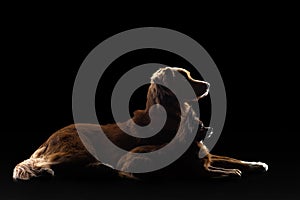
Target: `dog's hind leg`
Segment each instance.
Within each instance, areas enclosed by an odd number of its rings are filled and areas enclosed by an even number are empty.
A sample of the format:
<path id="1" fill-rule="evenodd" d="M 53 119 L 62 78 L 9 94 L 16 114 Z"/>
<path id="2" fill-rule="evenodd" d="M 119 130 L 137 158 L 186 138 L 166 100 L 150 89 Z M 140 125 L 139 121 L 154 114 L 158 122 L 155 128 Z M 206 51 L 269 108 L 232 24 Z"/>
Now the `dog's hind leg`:
<path id="1" fill-rule="evenodd" d="M 13 175 L 13 179 L 16 180 L 28 180 L 33 178 L 42 177 L 50 177 L 54 176 L 54 172 L 50 167 L 49 163 L 47 163 L 44 159 L 38 158 L 30 158 L 20 163 L 14 168 Z"/>
<path id="2" fill-rule="evenodd" d="M 231 169 L 233 168 L 241 170 L 243 173 L 244 174 L 250 173 L 265 172 L 268 170 L 268 165 L 262 162 L 249 162 L 236 159 L 224 156 L 220 156 L 211 154 L 211 164 L 212 166 L 224 168 Z"/>

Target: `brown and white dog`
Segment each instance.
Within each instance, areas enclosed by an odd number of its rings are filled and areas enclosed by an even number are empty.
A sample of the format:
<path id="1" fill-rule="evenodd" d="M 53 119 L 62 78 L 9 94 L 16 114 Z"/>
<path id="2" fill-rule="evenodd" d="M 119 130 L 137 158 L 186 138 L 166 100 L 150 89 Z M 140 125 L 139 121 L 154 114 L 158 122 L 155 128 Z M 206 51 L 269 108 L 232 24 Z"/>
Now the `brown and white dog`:
<path id="1" fill-rule="evenodd" d="M 76 176 L 77 171 L 73 169 L 84 168 L 88 170 L 97 168 L 119 176 L 146 178 L 148 174 L 154 174 L 173 177 L 185 176 L 198 177 L 209 177 L 240 176 L 244 173 L 253 171 L 262 172 L 267 171 L 268 167 L 265 163 L 259 162 L 247 162 L 227 157 L 214 155 L 210 154 L 202 141 L 207 135 L 211 134 L 211 128 L 205 126 L 196 115 L 192 107 L 189 103 L 192 100 L 187 97 L 184 103 L 179 103 L 175 95 L 167 88 L 157 83 L 163 82 L 166 85 L 175 84 L 177 77 L 175 72 L 179 72 L 187 79 L 194 90 L 198 100 L 204 97 L 209 93 L 209 83 L 193 79 L 187 70 L 180 68 L 173 68 L 168 67 L 162 68 L 155 72 L 151 78 L 151 83 L 148 90 L 146 106 L 145 110 L 139 110 L 135 111 L 132 120 L 125 122 L 127 126 L 134 122 L 142 127 L 150 123 L 149 111 L 150 107 L 155 104 L 159 104 L 164 107 L 168 115 L 166 122 L 162 130 L 157 134 L 149 138 L 137 138 L 124 133 L 117 124 L 98 125 L 94 124 L 82 124 L 70 125 L 61 129 L 54 133 L 32 154 L 30 158 L 18 164 L 13 171 L 13 179 L 18 180 L 27 180 L 38 177 L 53 176 L 55 171 L 63 169 L 63 173 L 68 172 Z M 180 137 L 184 138 L 185 135 L 194 130 L 184 129 L 178 130 L 181 119 L 185 123 L 198 126 L 185 126 L 188 127 L 197 127 L 197 134 L 192 144 L 186 152 L 177 160 L 166 168 L 157 171 L 153 173 L 137 174 L 130 174 L 121 172 L 136 164 L 137 160 L 132 158 L 130 153 L 118 158 L 118 167 L 122 171 L 117 171 L 103 164 L 87 151 L 79 137 L 77 130 L 79 128 L 89 134 L 98 133 L 99 125 L 107 137 L 116 145 L 125 150 L 137 153 L 151 152 L 161 148 L 173 139 L 176 133 L 180 130 Z M 199 153 L 206 155 L 200 158 Z M 141 153 L 140 159 L 145 159 Z"/>

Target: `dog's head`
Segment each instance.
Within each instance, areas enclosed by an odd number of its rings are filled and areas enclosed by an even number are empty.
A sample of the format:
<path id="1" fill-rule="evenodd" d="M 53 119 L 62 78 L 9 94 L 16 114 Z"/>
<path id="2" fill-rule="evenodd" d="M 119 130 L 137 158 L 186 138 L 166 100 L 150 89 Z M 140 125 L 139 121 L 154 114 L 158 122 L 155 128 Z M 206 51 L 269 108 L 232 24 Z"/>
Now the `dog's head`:
<path id="1" fill-rule="evenodd" d="M 157 71 L 155 72 L 151 78 L 151 82 L 154 83 L 164 85 L 167 87 L 170 86 L 175 86 L 173 87 L 177 89 L 177 91 L 173 91 L 171 92 L 181 93 L 185 93 L 185 88 L 183 88 L 181 84 L 183 79 L 186 79 L 192 87 L 195 93 L 195 95 L 189 96 L 191 95 L 184 94 L 185 98 L 185 100 L 198 100 L 208 95 L 209 91 L 210 84 L 207 82 L 194 79 L 191 77 L 190 72 L 182 68 L 172 67 L 164 67 L 166 68 L 161 68 Z M 194 98 L 195 96 L 196 94 L 196 99 Z"/>
<path id="2" fill-rule="evenodd" d="M 182 68 L 178 68 L 164 67 L 166 68 L 161 68 L 154 73 L 151 78 L 151 84 L 148 90 L 147 99 L 146 109 L 148 109 L 155 104 L 159 104 L 163 106 L 167 112 L 169 121 L 168 128 L 172 129 L 176 128 L 180 121 L 183 120 L 183 123 L 189 123 L 185 125 L 181 127 L 187 129 L 179 131 L 183 133 L 181 138 L 184 138 L 186 133 L 193 132 L 195 127 L 198 127 L 196 139 L 194 140 L 199 141 L 209 137 L 212 133 L 212 128 L 208 127 L 205 127 L 203 123 L 199 120 L 198 116 L 194 111 L 193 106 L 190 101 L 198 100 L 208 95 L 210 84 L 204 81 L 197 80 L 191 77 L 190 72 Z M 152 114 L 153 118 L 160 122 L 161 112 L 157 112 L 158 114 L 154 115 L 156 110 L 152 109 L 153 113 Z M 178 94 L 182 97 L 179 103 Z M 186 90 L 192 90 L 187 92 Z M 188 84 L 188 88 L 186 87 Z"/>

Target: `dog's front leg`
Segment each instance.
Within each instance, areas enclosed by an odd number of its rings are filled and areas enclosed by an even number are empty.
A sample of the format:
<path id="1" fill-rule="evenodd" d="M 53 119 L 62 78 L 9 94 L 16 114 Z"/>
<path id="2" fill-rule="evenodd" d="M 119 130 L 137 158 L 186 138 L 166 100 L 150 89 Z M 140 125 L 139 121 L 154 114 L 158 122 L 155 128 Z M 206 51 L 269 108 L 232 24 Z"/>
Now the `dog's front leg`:
<path id="1" fill-rule="evenodd" d="M 206 146 L 201 142 L 197 142 L 197 146 L 199 147 L 198 157 L 199 157 L 197 162 L 199 163 L 196 165 L 202 167 L 199 170 L 199 172 L 200 176 L 204 176 L 216 178 L 223 177 L 240 177 L 242 173 L 239 169 L 235 168 L 227 168 L 212 166 L 212 160 L 211 156 L 212 156 Z"/>
<path id="2" fill-rule="evenodd" d="M 268 169 L 268 165 L 262 162 L 249 162 L 236 159 L 224 156 L 212 155 L 211 153 L 211 165 L 216 167 L 229 168 L 236 168 L 242 171 L 244 175 L 245 174 L 249 173 L 266 172 Z"/>

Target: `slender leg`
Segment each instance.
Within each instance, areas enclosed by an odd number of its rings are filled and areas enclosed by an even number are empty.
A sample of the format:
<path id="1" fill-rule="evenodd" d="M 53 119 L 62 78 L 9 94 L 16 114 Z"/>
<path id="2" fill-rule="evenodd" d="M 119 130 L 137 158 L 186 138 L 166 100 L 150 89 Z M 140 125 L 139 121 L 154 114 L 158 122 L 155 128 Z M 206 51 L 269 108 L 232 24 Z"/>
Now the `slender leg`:
<path id="1" fill-rule="evenodd" d="M 242 173 L 239 169 L 230 169 L 222 168 L 211 166 L 210 165 L 207 169 L 208 172 L 211 177 L 217 177 L 215 178 L 222 177 L 228 177 L 226 176 L 235 177 L 240 177 Z"/>
<path id="2" fill-rule="evenodd" d="M 211 156 L 211 165 L 213 166 L 225 168 L 235 168 L 240 170 L 244 173 L 257 172 L 264 172 L 268 170 L 268 165 L 262 162 L 248 162 L 232 158 L 224 156 L 212 155 Z"/>

